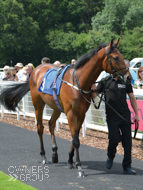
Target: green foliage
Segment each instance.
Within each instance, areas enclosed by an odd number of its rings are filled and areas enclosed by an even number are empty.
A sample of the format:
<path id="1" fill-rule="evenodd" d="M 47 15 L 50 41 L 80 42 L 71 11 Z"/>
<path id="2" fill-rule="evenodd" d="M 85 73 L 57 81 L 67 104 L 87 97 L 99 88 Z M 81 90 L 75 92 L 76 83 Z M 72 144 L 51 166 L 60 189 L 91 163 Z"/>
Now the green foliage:
<path id="1" fill-rule="evenodd" d="M 118 1 L 110 0 L 105 0 L 105 7 L 100 11 L 93 17 L 92 18 L 92 24 L 91 22 L 93 29 L 89 33 L 90 37 L 87 46 L 88 48 L 92 48 L 97 45 L 104 42 L 109 42 L 112 38 L 117 39 L 120 35 L 121 37 L 121 42 L 120 40 L 119 50 L 121 51 L 125 58 L 130 60 L 134 58 L 134 57 L 138 57 L 143 55 L 143 43 L 142 30 L 143 24 L 142 20 L 143 16 L 142 1 L 140 0 L 116 0 Z"/>
<path id="2" fill-rule="evenodd" d="M 124 34 L 121 39 L 119 49 L 122 53 L 123 54 L 125 59 L 129 59 L 130 60 L 136 57 L 143 57 L 143 25 L 141 28 L 137 27 L 132 30 L 127 30 L 127 28 Z"/>
<path id="3" fill-rule="evenodd" d="M 87 40 L 87 36 L 89 36 L 85 33 L 78 34 L 74 32 L 71 31 L 67 33 L 62 31 L 56 30 L 52 31 L 50 31 L 48 35 L 46 37 L 48 42 L 48 46 L 55 52 L 56 50 L 56 54 L 53 55 L 56 57 L 52 57 L 53 62 L 56 59 L 60 60 L 61 62 L 69 64 L 71 59 L 76 59 L 83 54 L 87 52 L 86 46 Z"/>
<path id="4" fill-rule="evenodd" d="M 87 46 L 86 44 L 87 49 L 92 50 L 90 49 L 96 48 L 99 44 L 106 43 L 110 42 L 112 38 L 117 39 L 118 37 L 117 35 L 109 30 L 105 29 L 106 30 L 100 30 L 102 29 L 98 30 L 94 29 L 90 31 L 88 37 Z"/>
<path id="5" fill-rule="evenodd" d="M 112 38 L 117 39 L 120 35 L 122 39 L 119 47 L 122 51 L 126 58 L 130 59 L 133 57 L 141 56 L 142 52 L 142 28 L 143 24 L 142 20 L 143 16 L 142 1 L 140 0 L 85 0 L 11 0 L 0 0 L 0 67 L 3 67 L 5 64 L 10 65 L 10 60 L 13 60 L 13 65 L 20 61 L 24 64 L 31 62 L 36 66 L 40 63 L 42 57 L 50 57 L 51 63 L 57 60 L 61 61 L 63 63 L 69 63 L 72 58 L 78 59 L 82 55 L 102 43 L 109 42 Z"/>
<path id="6" fill-rule="evenodd" d="M 14 62 L 16 59 L 17 61 L 23 59 L 21 60 L 25 61 L 29 54 L 33 53 L 35 49 L 36 45 L 36 40 L 38 36 L 39 27 L 37 22 L 33 20 L 33 18 L 26 15 L 22 4 L 12 0 L 8 0 L 4 1 L 1 1 L 0 22 L 0 37 L 1 35 L 0 42 L 0 60 L 2 63 L 9 62 L 12 58 Z"/>
<path id="7" fill-rule="evenodd" d="M 79 38 L 80 32 L 83 37 L 83 33 L 87 33 L 91 28 L 91 17 L 95 15 L 102 8 L 103 4 L 103 0 L 99 0 L 95 1 L 91 0 L 23 0 L 0 0 L 0 33 L 1 37 L 0 42 L 0 61 L 1 67 L 5 64 L 9 64 L 10 60 L 13 60 L 13 65 L 19 61 L 24 63 L 31 62 L 36 66 L 40 63 L 41 58 L 46 56 L 50 58 L 52 63 L 57 59 L 65 63 L 65 61 L 69 63 L 71 58 L 76 57 L 86 52 L 86 47 L 85 40 L 80 37 Z M 78 35 L 78 41 L 80 40 L 82 41 L 77 43 L 83 45 L 79 48 L 73 44 L 73 40 L 77 38 Z M 55 32 L 52 35 L 51 31 Z M 63 37 L 61 32 L 61 31 L 63 31 Z M 60 46 L 59 41 L 61 44 Z"/>
<path id="8" fill-rule="evenodd" d="M 132 29 L 135 27 L 139 26 L 139 27 L 143 25 L 142 23 L 143 13 L 142 5 L 140 0 L 135 1 L 133 0 L 116 0 L 118 1 L 110 0 L 105 0 L 105 5 L 104 9 L 96 14 L 92 19 L 92 27 L 98 30 L 109 30 L 118 35 L 120 35 L 124 33 L 125 28 Z"/>

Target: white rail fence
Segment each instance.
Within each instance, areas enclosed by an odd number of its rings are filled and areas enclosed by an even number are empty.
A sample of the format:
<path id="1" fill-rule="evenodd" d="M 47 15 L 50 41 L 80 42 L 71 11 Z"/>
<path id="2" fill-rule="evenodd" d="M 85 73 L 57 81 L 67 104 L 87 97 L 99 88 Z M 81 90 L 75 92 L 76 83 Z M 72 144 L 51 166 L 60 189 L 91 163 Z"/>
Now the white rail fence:
<path id="1" fill-rule="evenodd" d="M 86 116 L 84 122 L 82 126 L 82 130 L 83 136 L 84 138 L 86 135 L 86 129 L 92 129 L 101 131 L 108 132 L 106 120 L 105 109 L 105 104 L 101 102 L 100 109 L 98 109 L 98 110 L 93 107 L 95 106 L 91 104 L 86 114 Z M 17 114 L 17 120 L 20 120 L 20 115 L 23 115 L 24 117 L 28 116 L 33 117 L 35 118 L 35 125 L 37 121 L 36 122 L 35 113 L 31 98 L 30 92 L 28 92 L 22 99 L 19 104 L 20 109 L 21 110 L 17 109 L 17 112 L 11 112 L 7 110 L 1 105 L 0 107 L 1 117 L 4 117 L 4 114 Z M 67 118 L 65 114 L 63 113 L 62 112 L 59 118 L 56 123 L 56 130 L 58 131 L 60 130 L 59 123 L 59 122 L 61 123 L 68 124 Z M 48 120 L 51 118 L 51 115 L 53 111 L 49 106 L 45 105 L 44 111 L 43 114 L 43 119 Z M 0 91 L 4 88 L 8 88 L 8 86 L 12 86 L 11 85 L 16 82 L 5 81 L 4 82 L 0 82 Z M 143 134 L 139 133 L 137 133 L 136 138 L 142 139 L 143 138 Z M 97 97 L 94 102 L 98 102 L 99 101 Z M 133 132 L 132 137 L 134 134 Z"/>

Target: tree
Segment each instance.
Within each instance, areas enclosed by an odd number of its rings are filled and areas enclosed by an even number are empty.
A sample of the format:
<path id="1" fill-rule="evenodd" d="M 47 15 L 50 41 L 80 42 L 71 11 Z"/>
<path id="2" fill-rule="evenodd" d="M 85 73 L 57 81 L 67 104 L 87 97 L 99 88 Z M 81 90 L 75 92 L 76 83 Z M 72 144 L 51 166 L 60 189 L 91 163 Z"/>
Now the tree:
<path id="1" fill-rule="evenodd" d="M 97 13 L 92 19 L 92 23 L 93 29 L 102 30 L 102 31 L 107 30 L 111 31 L 116 34 L 119 35 L 123 34 L 125 29 L 128 28 L 128 29 L 132 29 L 135 27 L 139 26 L 139 27 L 143 25 L 141 21 L 143 16 L 142 3 L 140 0 L 119 0 L 113 1 L 115 0 L 105 0 L 105 6 L 103 10 Z"/>
<path id="2" fill-rule="evenodd" d="M 143 57 L 143 25 L 141 28 L 137 27 L 132 30 L 127 30 L 126 28 L 126 32 L 125 30 L 124 34 L 121 39 L 119 47 L 120 53 L 121 51 L 124 56 L 124 58 L 130 60 L 136 57 Z"/>
<path id="3" fill-rule="evenodd" d="M 22 4 L 12 0 L 6 0 L 4 1 L 0 1 L 0 37 L 1 35 L 0 42 L 0 62 L 3 64 L 9 64 L 10 59 L 11 60 L 15 63 L 22 60 L 23 61 L 27 64 L 28 60 L 31 60 L 29 55 L 35 53 L 36 48 L 36 40 L 38 36 L 39 27 L 37 22 L 33 20 L 34 19 L 26 15 Z"/>
<path id="4" fill-rule="evenodd" d="M 77 57 L 83 53 L 87 50 L 86 45 L 86 37 L 88 33 L 91 28 L 91 17 L 101 10 L 103 5 L 103 0 L 37 0 L 0 0 L 0 33 L 1 37 L 0 42 L 0 63 L 9 64 L 10 59 L 15 63 L 20 61 L 26 64 L 31 61 L 36 67 L 40 62 L 41 58 L 46 56 L 50 58 L 52 63 L 56 59 L 60 59 L 64 62 L 69 62 L 68 60 L 72 57 Z M 61 42 L 61 49 L 59 49 L 59 46 L 54 39 L 57 39 L 57 42 Z M 62 32 L 65 38 L 63 41 L 60 40 Z M 66 39 L 70 43 L 66 44 Z M 54 33 L 58 36 L 53 36 Z M 85 39 L 82 39 L 84 35 Z M 49 39 L 54 40 L 53 42 Z M 73 46 L 73 41 L 75 42 Z M 75 40 L 71 40 L 74 38 Z"/>
<path id="5" fill-rule="evenodd" d="M 56 30 L 54 31 L 50 31 L 48 35 L 45 37 L 47 37 L 48 45 L 52 50 L 53 51 L 52 54 L 53 56 L 49 59 L 53 60 L 53 62 L 57 59 L 64 63 L 70 64 L 70 60 L 74 58 L 75 59 L 76 59 L 80 56 L 87 52 L 86 46 L 87 40 L 87 36 L 89 36 L 85 33 L 78 34 L 73 32 L 72 31 L 67 33 L 62 31 Z"/>

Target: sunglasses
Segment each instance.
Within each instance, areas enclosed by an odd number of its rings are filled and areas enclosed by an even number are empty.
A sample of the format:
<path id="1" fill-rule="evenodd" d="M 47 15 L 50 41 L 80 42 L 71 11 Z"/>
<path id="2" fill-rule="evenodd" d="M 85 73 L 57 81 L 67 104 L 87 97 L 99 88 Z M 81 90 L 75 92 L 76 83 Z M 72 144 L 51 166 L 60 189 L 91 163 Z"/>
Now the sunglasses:
<path id="1" fill-rule="evenodd" d="M 139 73 L 143 72 L 143 70 L 142 70 L 140 71 L 139 72 Z"/>

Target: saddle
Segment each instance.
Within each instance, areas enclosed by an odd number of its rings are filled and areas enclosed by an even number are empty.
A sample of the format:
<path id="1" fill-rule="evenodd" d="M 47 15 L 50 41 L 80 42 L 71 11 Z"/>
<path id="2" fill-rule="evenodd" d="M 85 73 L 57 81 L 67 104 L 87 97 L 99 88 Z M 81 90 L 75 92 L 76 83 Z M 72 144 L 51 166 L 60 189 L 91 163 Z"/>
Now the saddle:
<path id="1" fill-rule="evenodd" d="M 38 89 L 39 92 L 45 93 L 51 95 L 53 95 L 53 97 L 57 106 L 59 109 L 59 110 L 63 112 L 63 111 L 57 99 L 57 95 L 61 94 L 60 93 L 60 91 L 62 80 L 60 79 L 62 79 L 66 71 L 70 65 L 68 65 L 66 66 L 61 68 L 57 67 L 50 69 L 48 69 L 44 76 L 42 80 L 42 82 Z"/>

